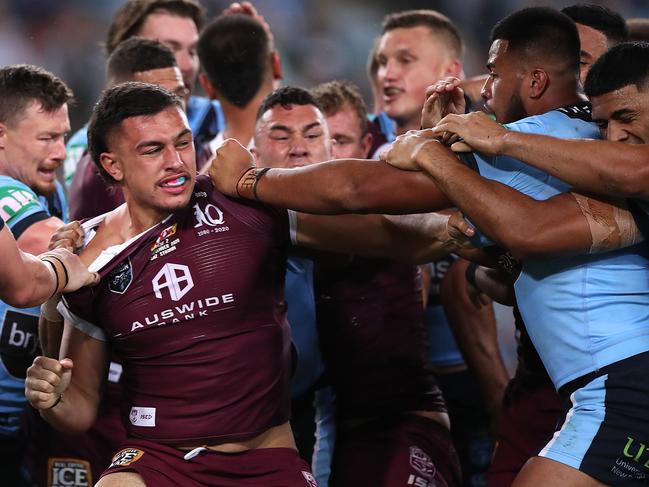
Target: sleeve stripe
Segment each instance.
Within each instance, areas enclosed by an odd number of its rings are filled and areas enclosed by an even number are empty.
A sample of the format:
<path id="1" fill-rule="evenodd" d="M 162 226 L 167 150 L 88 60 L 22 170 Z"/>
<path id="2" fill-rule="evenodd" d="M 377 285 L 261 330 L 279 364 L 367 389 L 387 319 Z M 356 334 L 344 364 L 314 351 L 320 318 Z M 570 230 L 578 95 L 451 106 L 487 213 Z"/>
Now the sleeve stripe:
<path id="1" fill-rule="evenodd" d="M 21 220 L 14 225 L 9 225 L 16 240 L 32 225 L 40 221 L 50 218 L 50 216 L 47 212 L 43 211 L 38 211 Z"/>
<path id="2" fill-rule="evenodd" d="M 93 338 L 100 341 L 107 342 L 105 331 L 96 325 L 85 320 L 76 315 L 69 310 L 65 302 L 65 297 L 58 305 L 57 309 L 65 319 L 73 325 L 76 329 Z"/>

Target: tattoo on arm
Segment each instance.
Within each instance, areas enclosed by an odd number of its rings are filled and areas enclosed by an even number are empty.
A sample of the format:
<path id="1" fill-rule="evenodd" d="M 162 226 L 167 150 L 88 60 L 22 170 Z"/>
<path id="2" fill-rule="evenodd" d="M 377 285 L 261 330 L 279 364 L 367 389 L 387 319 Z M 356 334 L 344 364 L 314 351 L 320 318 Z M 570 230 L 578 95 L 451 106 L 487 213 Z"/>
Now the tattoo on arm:
<path id="1" fill-rule="evenodd" d="M 240 177 L 236 188 L 238 196 L 242 198 L 253 199 L 259 202 L 259 198 L 257 192 L 257 186 L 259 182 L 270 168 L 258 168 L 254 167 L 246 170 L 246 172 Z"/>

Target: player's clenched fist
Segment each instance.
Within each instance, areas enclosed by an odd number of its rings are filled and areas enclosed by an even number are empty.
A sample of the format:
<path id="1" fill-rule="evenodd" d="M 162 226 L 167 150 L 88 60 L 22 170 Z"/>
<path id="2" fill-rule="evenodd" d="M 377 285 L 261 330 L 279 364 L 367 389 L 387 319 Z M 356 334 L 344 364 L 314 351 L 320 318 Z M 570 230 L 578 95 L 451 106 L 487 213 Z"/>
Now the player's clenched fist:
<path id="1" fill-rule="evenodd" d="M 73 365 L 72 359 L 67 358 L 59 360 L 42 356 L 37 356 L 33 363 L 28 369 L 25 384 L 25 394 L 28 401 L 35 409 L 42 410 L 50 409 L 60 402 L 63 392 L 66 390 L 70 383 Z"/>
<path id="2" fill-rule="evenodd" d="M 217 189 L 224 194 L 233 197 L 239 196 L 237 189 L 237 184 L 242 176 L 251 168 L 255 166 L 253 155 L 237 141 L 234 139 L 226 139 L 220 147 L 218 148 L 209 168 L 209 175 Z"/>

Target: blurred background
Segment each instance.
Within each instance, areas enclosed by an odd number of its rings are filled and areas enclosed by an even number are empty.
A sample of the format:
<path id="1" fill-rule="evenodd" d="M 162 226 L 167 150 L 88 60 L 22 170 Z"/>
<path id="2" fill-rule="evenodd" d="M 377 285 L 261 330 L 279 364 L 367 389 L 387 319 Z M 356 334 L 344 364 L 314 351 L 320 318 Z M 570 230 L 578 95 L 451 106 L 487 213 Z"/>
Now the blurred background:
<path id="1" fill-rule="evenodd" d="M 567 0 L 402 0 L 398 2 L 384 0 L 252 0 L 254 4 L 266 18 L 274 32 L 278 48 L 283 57 L 285 83 L 308 87 L 332 79 L 350 79 L 359 85 L 365 93 L 370 94 L 365 72 L 366 59 L 374 39 L 380 32 L 382 18 L 386 13 L 414 8 L 433 8 L 451 17 L 458 26 L 466 43 L 465 70 L 468 77 L 482 73 L 487 51 L 489 30 L 498 19 L 519 8 L 536 5 L 547 5 L 561 8 L 578 2 Z M 102 46 L 110 20 L 124 0 L 0 0 L 0 64 L 29 63 L 43 66 L 64 79 L 74 90 L 78 101 L 70 111 L 73 131 L 86 122 L 91 108 L 104 84 L 104 54 Z M 627 18 L 649 16 L 649 0 L 621 0 L 591 1 L 586 3 L 599 3 L 617 11 Z M 230 0 L 202 0 L 210 15 L 218 15 Z"/>

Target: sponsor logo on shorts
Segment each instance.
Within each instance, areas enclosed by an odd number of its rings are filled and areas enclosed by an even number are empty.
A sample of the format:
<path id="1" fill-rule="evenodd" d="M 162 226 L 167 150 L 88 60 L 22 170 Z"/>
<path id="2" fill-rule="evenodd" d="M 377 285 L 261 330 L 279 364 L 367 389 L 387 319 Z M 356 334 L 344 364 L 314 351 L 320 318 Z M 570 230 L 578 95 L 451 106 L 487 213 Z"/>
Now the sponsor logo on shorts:
<path id="1" fill-rule="evenodd" d="M 177 246 L 180 241 L 180 238 L 170 239 L 176 234 L 177 228 L 177 223 L 174 224 L 162 230 L 155 242 L 152 246 L 151 249 L 152 254 L 150 260 L 153 261 L 160 257 L 168 254 L 176 250 Z"/>
<path id="2" fill-rule="evenodd" d="M 628 436 L 622 452 L 623 456 L 616 459 L 614 464 L 611 468 L 611 473 L 620 478 L 630 480 L 639 480 L 645 482 L 649 477 L 649 449 L 646 444 L 639 441 L 635 437 Z"/>
<path id="3" fill-rule="evenodd" d="M 128 466 L 139 460 L 144 454 L 145 452 L 141 450 L 133 448 L 125 448 L 115 454 L 109 467 L 109 468 L 114 467 Z"/>
<path id="4" fill-rule="evenodd" d="M 108 278 L 110 291 L 115 293 L 122 294 L 127 290 L 133 279 L 131 262 L 129 257 L 123 262 L 121 263 L 109 273 Z"/>
<path id="5" fill-rule="evenodd" d="M 200 236 L 229 231 L 229 227 L 225 223 L 224 214 L 218 207 L 210 203 L 209 203 L 202 207 L 198 204 L 193 205 L 194 211 L 194 215 L 196 222 L 194 228 L 199 229 L 197 233 Z"/>
<path id="6" fill-rule="evenodd" d="M 49 458 L 47 471 L 48 473 L 48 487 L 87 487 L 93 485 L 92 475 L 89 462 L 83 460 L 71 458 Z"/>
<path id="7" fill-rule="evenodd" d="M 131 408 L 129 419 L 131 423 L 136 426 L 145 427 L 155 427 L 156 408 L 146 407 L 138 407 L 136 406 Z"/>
<path id="8" fill-rule="evenodd" d="M 422 450 L 418 447 L 414 446 L 410 446 L 410 465 L 421 474 L 426 477 L 431 478 L 435 475 L 436 468 L 430 457 Z"/>
<path id="9" fill-rule="evenodd" d="M 301 471 L 302 474 L 306 482 L 307 486 L 312 487 L 318 487 L 317 481 L 316 480 L 312 473 L 305 471 Z"/>

